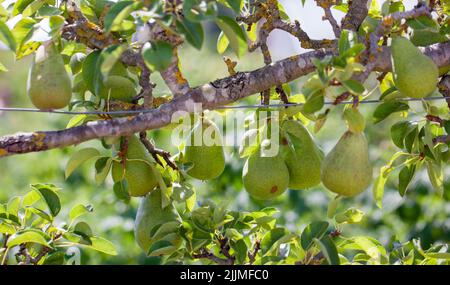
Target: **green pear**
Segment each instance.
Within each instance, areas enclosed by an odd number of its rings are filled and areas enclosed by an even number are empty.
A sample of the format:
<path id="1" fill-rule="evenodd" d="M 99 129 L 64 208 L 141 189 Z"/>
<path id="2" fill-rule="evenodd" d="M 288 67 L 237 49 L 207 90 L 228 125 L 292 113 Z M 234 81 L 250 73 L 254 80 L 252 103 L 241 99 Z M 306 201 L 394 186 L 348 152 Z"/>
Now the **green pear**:
<path id="1" fill-rule="evenodd" d="M 288 153 L 285 161 L 289 171 L 289 188 L 294 189 L 307 189 L 315 186 L 319 184 L 321 180 L 320 176 L 323 154 L 319 148 L 316 145 L 307 129 L 298 121 L 288 120 L 283 123 L 283 129 L 287 132 L 292 145 L 294 149 L 288 147 Z"/>
<path id="2" fill-rule="evenodd" d="M 431 94 L 436 89 L 439 73 L 438 68 L 434 62 L 430 58 L 425 55 L 407 39 L 402 37 L 395 37 L 392 41 L 391 49 L 392 55 L 392 60 L 394 79 L 398 90 L 408 97 L 417 98 L 423 98 Z"/>
<path id="3" fill-rule="evenodd" d="M 29 73 L 27 85 L 27 92 L 34 106 L 40 109 L 47 110 L 58 109 L 66 107 L 70 102 L 72 94 L 71 80 L 66 71 L 63 60 L 52 42 L 41 45 L 38 49 L 36 53 Z"/>
<path id="4" fill-rule="evenodd" d="M 127 161 L 126 159 L 125 170 L 120 162 L 114 161 L 112 168 L 112 176 L 114 182 L 121 181 L 124 177 L 128 184 L 129 195 L 133 197 L 143 196 L 150 192 L 159 184 L 152 168 L 149 164 L 156 168 L 153 163 L 147 150 L 144 145 L 140 142 L 139 138 L 134 135 L 129 137 L 128 142 L 128 149 L 126 155 Z"/>
<path id="5" fill-rule="evenodd" d="M 366 139 L 364 133 L 353 133 L 347 130 L 335 146 L 325 158 L 322 165 L 321 176 L 322 182 L 330 191 L 343 196 L 354 196 L 364 191 L 369 185 L 372 179 L 372 167 L 369 161 L 368 148 L 368 144 Z"/>
<path id="6" fill-rule="evenodd" d="M 134 233 L 136 242 L 145 253 L 151 256 L 168 255 L 176 251 L 182 242 L 181 238 L 178 233 L 178 229 L 181 223 L 180 218 L 176 210 L 172 204 L 170 204 L 164 208 L 162 208 L 162 203 L 161 190 L 157 188 L 146 196 L 141 199 L 136 215 Z"/>
<path id="7" fill-rule="evenodd" d="M 243 174 L 242 172 L 243 183 L 246 190 L 252 197 L 262 200 L 268 200 L 273 199 L 281 195 L 287 190 L 289 183 L 289 170 L 280 151 L 274 156 L 262 156 L 259 150 L 249 156 L 243 167 Z"/>
<path id="8" fill-rule="evenodd" d="M 225 158 L 222 139 L 220 131 L 212 121 L 205 119 L 201 119 L 199 123 L 193 128 L 188 137 L 188 145 L 185 146 L 184 155 L 184 163 L 193 163 L 192 167 L 186 172 L 190 176 L 200 180 L 208 180 L 216 178 L 221 175 L 225 167 Z"/>
<path id="9" fill-rule="evenodd" d="M 81 71 L 83 64 L 84 59 L 85 61 L 86 55 L 83 53 L 75 53 L 71 58 L 69 64 L 71 68 L 72 74 L 74 74 L 74 75 L 80 72 Z"/>
<path id="10" fill-rule="evenodd" d="M 110 75 L 104 82 L 104 92 L 102 92 L 102 97 L 111 99 L 118 100 L 126 102 L 131 102 L 132 100 L 137 94 L 134 82 L 131 80 L 129 78 L 117 75 Z"/>

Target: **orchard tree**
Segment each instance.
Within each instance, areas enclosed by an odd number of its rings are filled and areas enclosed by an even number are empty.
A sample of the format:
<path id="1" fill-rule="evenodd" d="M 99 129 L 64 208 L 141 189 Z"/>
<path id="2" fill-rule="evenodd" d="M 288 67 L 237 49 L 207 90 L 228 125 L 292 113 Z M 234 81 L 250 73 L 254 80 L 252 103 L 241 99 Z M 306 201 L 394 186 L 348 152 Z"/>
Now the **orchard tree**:
<path id="1" fill-rule="evenodd" d="M 408 11 L 401 0 L 372 1 L 366 0 L 293 0 L 299 8 L 307 2 L 313 2 L 323 10 L 323 22 L 331 26 L 334 38 L 312 39 L 303 28 L 301 21 L 291 20 L 278 0 L 161 0 L 127 1 L 85 0 L 74 1 L 0 1 L 0 39 L 4 47 L 14 52 L 16 60 L 32 55 L 27 85 L 28 98 L 36 108 L 30 111 L 68 114 L 72 117 L 66 129 L 13 134 L 0 137 L 0 157 L 69 147 L 91 140 L 101 140 L 104 149 L 84 148 L 71 155 L 65 174 L 67 178 L 86 160 L 95 159 L 96 181 L 102 183 L 110 174 L 114 183 L 113 190 L 118 200 L 140 199 L 134 230 L 136 242 L 148 256 L 161 256 L 166 263 L 261 264 L 448 264 L 450 259 L 446 245 L 436 245 L 424 251 L 419 240 L 413 240 L 386 248 L 375 238 L 363 236 L 344 236 L 341 231 L 344 225 L 359 223 L 365 214 L 354 207 L 339 210 L 339 200 L 352 198 L 364 191 L 373 191 L 375 205 L 381 208 L 385 182 L 391 177 L 398 179 L 398 194 L 404 196 L 417 172 L 424 170 L 437 194 L 444 195 L 444 170 L 450 158 L 450 74 L 450 3 L 444 0 L 419 1 Z M 58 188 L 50 184 L 33 184 L 29 193 L 0 205 L 1 264 L 51 264 L 67 262 L 66 246 L 79 245 L 110 254 L 116 254 L 113 244 L 95 235 L 88 224 L 76 219 L 93 209 L 84 205 L 76 205 L 70 212 L 70 222 L 56 225 L 55 218 L 61 208 Z M 239 107 L 254 108 L 253 117 L 244 122 L 246 129 L 239 152 L 245 163 L 242 172 L 243 187 L 253 199 L 266 201 L 285 195 L 286 191 L 305 190 L 322 184 L 322 189 L 335 194 L 322 221 L 313 221 L 301 232 L 289 230 L 276 220 L 277 209 L 270 207 L 251 212 L 229 210 L 223 206 L 197 200 L 196 190 L 191 181 L 220 179 L 226 165 L 222 127 L 212 120 L 213 114 L 225 115 L 220 110 Z M 205 31 L 205 27 L 221 30 L 217 42 L 217 57 L 233 52 L 231 57 L 222 57 L 229 76 L 193 87 L 182 73 L 178 49 L 186 45 L 200 50 L 211 33 Z M 366 120 L 359 108 L 364 103 L 376 103 L 377 107 L 371 116 L 375 123 L 394 117 L 398 119 L 385 136 L 390 138 L 399 151 L 376 173 L 370 160 L 368 142 L 365 134 Z M 292 35 L 307 52 L 274 62 L 268 46 L 268 38 L 273 30 L 281 30 Z M 333 108 L 342 113 L 342 122 L 347 128 L 331 151 L 324 153 L 311 134 L 320 132 Z M 149 138 L 155 129 L 171 130 L 182 125 L 189 131 L 177 154 L 172 155 Z M 239 71 L 239 60 L 259 51 L 266 66 L 250 71 Z M 159 74 L 172 94 L 165 96 L 154 96 L 154 74 Z M 259 102 L 249 106 L 232 104 L 252 95 Z M 421 112 L 410 107 L 412 101 L 422 102 Z M 290 83 L 297 82 L 302 88 L 294 95 Z M 340 22 L 334 17 L 332 10 L 345 14 Z M 447 104 L 440 108 L 431 103 L 445 99 Z M 376 82 L 376 93 L 369 89 L 367 81 Z"/>

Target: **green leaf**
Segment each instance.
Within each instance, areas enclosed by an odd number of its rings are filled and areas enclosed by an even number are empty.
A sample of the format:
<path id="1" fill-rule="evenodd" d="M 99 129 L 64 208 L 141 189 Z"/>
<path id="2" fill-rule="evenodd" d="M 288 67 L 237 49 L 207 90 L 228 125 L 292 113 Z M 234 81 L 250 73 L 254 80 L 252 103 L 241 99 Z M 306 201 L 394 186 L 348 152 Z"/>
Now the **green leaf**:
<path id="1" fill-rule="evenodd" d="M 92 249 L 96 251 L 104 253 L 109 255 L 113 255 L 113 256 L 117 255 L 117 252 L 113 243 L 101 237 L 93 236 L 94 237 L 90 237 L 91 245 L 85 245 L 85 247 Z"/>
<path id="2" fill-rule="evenodd" d="M 450 253 L 446 252 L 429 252 L 431 253 L 426 253 L 425 256 L 429 258 L 442 259 L 446 260 L 450 260 Z"/>
<path id="3" fill-rule="evenodd" d="M 22 15 L 25 17 L 31 16 L 37 12 L 47 1 L 45 0 L 39 0 L 37 1 L 33 1 L 23 10 Z"/>
<path id="4" fill-rule="evenodd" d="M 396 101 L 387 101 L 377 106 L 377 107 L 373 115 L 374 121 L 374 123 L 378 123 L 382 121 L 387 118 L 387 117 L 393 113 L 398 112 L 405 111 L 409 109 L 409 105 L 405 103 Z"/>
<path id="5" fill-rule="evenodd" d="M 26 208 L 28 211 L 37 215 L 43 219 L 47 221 L 52 222 L 53 220 L 53 218 L 45 212 L 43 210 L 30 206 Z"/>
<path id="6" fill-rule="evenodd" d="M 57 216 L 61 209 L 61 205 L 59 197 L 56 193 L 57 189 L 54 185 L 48 184 L 32 184 L 31 187 L 34 190 L 38 192 L 46 203 L 49 209 L 52 216 L 55 217 Z"/>
<path id="7" fill-rule="evenodd" d="M 238 14 L 243 6 L 243 0 L 225 0 L 226 3 L 232 8 L 234 12 Z"/>
<path id="8" fill-rule="evenodd" d="M 6 24 L 2 21 L 0 19 L 0 41 L 1 41 L 7 45 L 10 50 L 15 52 L 16 50 L 16 43 L 15 39 L 13 35 Z"/>
<path id="9" fill-rule="evenodd" d="M 365 90 L 364 86 L 359 82 L 355 80 L 351 79 L 343 82 L 342 83 L 347 90 L 348 90 L 352 93 L 357 95 L 361 95 Z"/>
<path id="10" fill-rule="evenodd" d="M 93 207 L 90 205 L 86 205 L 78 204 L 73 207 L 72 208 L 69 213 L 69 217 L 71 221 L 71 222 L 83 215 L 89 213 L 93 211 Z"/>
<path id="11" fill-rule="evenodd" d="M 96 171 L 95 178 L 97 185 L 98 185 L 102 184 L 105 180 L 111 168 L 113 160 L 113 158 L 109 157 L 100 157 L 95 163 L 95 167 Z"/>
<path id="12" fill-rule="evenodd" d="M 399 194 L 403 197 L 406 192 L 411 181 L 414 178 L 416 167 L 415 165 L 405 165 L 401 170 L 399 174 L 399 184 L 398 188 Z"/>
<path id="13" fill-rule="evenodd" d="M 402 121 L 395 123 L 391 128 L 391 138 L 393 142 L 396 146 L 400 148 L 404 148 L 405 146 L 404 141 L 406 136 L 411 130 L 415 125 L 408 121 Z"/>
<path id="14" fill-rule="evenodd" d="M 313 113 L 317 111 L 321 110 L 324 105 L 325 100 L 324 99 L 324 93 L 321 89 L 320 91 L 314 93 L 310 96 L 307 99 L 307 100 L 303 106 L 303 112 L 309 114 Z"/>
<path id="15" fill-rule="evenodd" d="M 66 167 L 65 174 L 66 179 L 72 174 L 74 170 L 80 166 L 83 163 L 92 158 L 97 157 L 101 154 L 99 152 L 97 149 L 93 148 L 86 148 L 78 151 L 72 155 L 68 162 Z"/>
<path id="16" fill-rule="evenodd" d="M 48 243 L 51 239 L 45 234 L 36 230 L 26 230 L 17 233 L 13 235 L 8 239 L 7 245 L 8 249 L 21 244 L 31 243 L 35 243 L 50 247 Z"/>
<path id="17" fill-rule="evenodd" d="M 266 252 L 271 249 L 272 246 L 279 240 L 286 235 L 290 233 L 284 228 L 275 228 L 266 233 L 261 241 L 261 251 Z"/>
<path id="18" fill-rule="evenodd" d="M 229 41 L 228 39 L 222 31 L 219 35 L 217 41 L 216 48 L 219 54 L 224 54 L 229 45 Z"/>
<path id="19" fill-rule="evenodd" d="M 444 178 L 443 169 L 439 162 L 437 163 L 433 161 L 428 161 L 426 162 L 428 175 L 431 183 L 434 189 L 439 196 L 442 197 L 444 192 Z"/>
<path id="20" fill-rule="evenodd" d="M 319 246 L 329 265 L 339 265 L 340 261 L 336 246 L 332 240 L 329 236 L 324 236 L 324 237 L 320 239 L 316 238 L 313 239 L 314 242 L 319 245 Z"/>
<path id="21" fill-rule="evenodd" d="M 133 11 L 137 10 L 143 6 L 143 4 L 141 1 L 135 2 L 137 1 L 119 1 L 110 8 L 106 15 L 104 19 L 104 32 L 107 34 L 117 25 L 121 24 Z"/>
<path id="22" fill-rule="evenodd" d="M 146 64 L 151 70 L 156 71 L 163 71 L 168 68 L 172 61 L 173 54 L 173 50 L 172 46 L 168 43 L 163 41 L 159 41 L 154 43 L 149 47 L 148 46 L 144 48 L 142 53 L 144 60 Z"/>
<path id="23" fill-rule="evenodd" d="M 196 22 L 192 22 L 186 19 L 181 20 L 183 21 L 177 21 L 177 28 L 185 37 L 188 42 L 194 47 L 199 50 L 200 50 L 203 44 L 204 38 L 204 33 L 203 28 L 201 24 Z"/>
<path id="24" fill-rule="evenodd" d="M 73 232 L 86 238 L 93 236 L 93 233 L 91 227 L 85 222 L 78 222 L 74 227 Z"/>
<path id="25" fill-rule="evenodd" d="M 227 38 L 231 47 L 236 55 L 241 58 L 246 52 L 248 48 L 247 45 L 247 41 L 246 36 L 240 25 L 233 19 L 229 17 L 225 16 L 220 16 L 216 21 L 216 23 L 223 32 Z"/>
<path id="26" fill-rule="evenodd" d="M 16 0 L 14 6 L 13 5 L 12 15 L 14 16 L 18 15 L 18 14 L 23 12 L 26 8 L 29 5 L 34 1 L 32 0 Z"/>
<path id="27" fill-rule="evenodd" d="M 21 201 L 21 197 L 17 196 L 13 196 L 15 197 L 10 198 L 7 204 L 7 206 L 6 208 L 9 215 L 19 216 L 18 215 Z"/>
<path id="28" fill-rule="evenodd" d="M 11 235 L 15 233 L 16 231 L 16 230 L 13 225 L 3 222 L 0 219 L 0 234 L 6 234 Z"/>
<path id="29" fill-rule="evenodd" d="M 100 58 L 101 51 L 94 51 L 87 55 L 87 56 L 83 62 L 82 71 L 82 76 L 85 84 L 88 90 L 92 93 L 96 95 L 96 87 L 97 83 L 95 80 L 98 76 L 98 74 L 102 74 L 97 70 L 97 63 L 99 62 Z"/>
<path id="30" fill-rule="evenodd" d="M 321 239 L 324 235 L 328 229 L 329 223 L 325 221 L 321 221 L 317 222 L 314 222 L 308 225 L 303 231 L 300 238 L 302 247 L 304 250 L 308 250 L 309 248 L 313 243 L 314 239 Z"/>
<path id="31" fill-rule="evenodd" d="M 206 3 L 201 0 L 184 0 L 183 3 L 183 12 L 185 17 L 189 20 L 194 22 L 198 22 L 210 20 L 214 20 L 216 18 L 218 10 L 215 1 L 209 1 Z"/>

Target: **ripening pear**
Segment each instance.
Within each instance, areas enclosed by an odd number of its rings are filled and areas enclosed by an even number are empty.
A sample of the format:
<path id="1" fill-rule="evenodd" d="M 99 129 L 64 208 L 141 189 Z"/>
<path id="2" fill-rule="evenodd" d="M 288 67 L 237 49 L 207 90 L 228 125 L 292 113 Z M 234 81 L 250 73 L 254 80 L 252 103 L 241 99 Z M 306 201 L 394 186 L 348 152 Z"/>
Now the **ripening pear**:
<path id="1" fill-rule="evenodd" d="M 134 82 L 128 78 L 123 76 L 115 75 L 108 76 L 104 82 L 104 86 L 105 92 L 103 93 L 106 98 L 109 96 L 110 99 L 118 100 L 126 102 L 130 102 L 137 94 Z"/>
<path id="2" fill-rule="evenodd" d="M 273 199 L 281 195 L 287 190 L 289 182 L 289 170 L 280 151 L 274 156 L 262 156 L 261 151 L 257 151 L 250 155 L 244 165 L 242 175 L 244 187 L 249 194 L 256 199 L 265 200 Z"/>
<path id="3" fill-rule="evenodd" d="M 176 210 L 172 204 L 167 205 L 165 208 L 162 208 L 162 203 L 161 190 L 157 188 L 146 196 L 141 199 L 136 216 L 134 232 L 136 242 L 145 253 L 151 256 L 167 255 L 175 252 L 178 248 L 182 241 L 177 231 L 181 223 L 180 218 Z M 158 243 L 165 245 L 163 246 L 158 246 Z M 151 251 L 152 247 L 156 249 L 152 250 Z"/>
<path id="4" fill-rule="evenodd" d="M 121 181 L 124 177 L 128 184 L 129 195 L 133 197 L 144 196 L 155 188 L 158 184 L 156 177 L 150 164 L 154 165 L 144 145 L 140 142 L 139 138 L 134 135 L 129 137 L 128 142 L 128 149 L 126 155 L 127 160 L 124 169 L 122 164 L 120 162 L 114 161 L 112 168 L 112 175 L 114 182 Z"/>
<path id="5" fill-rule="evenodd" d="M 27 85 L 27 92 L 34 106 L 43 110 L 48 110 L 64 108 L 70 103 L 72 92 L 71 80 L 65 68 L 63 59 L 52 42 L 43 44 L 39 47 L 35 55 L 29 74 Z"/>
<path id="6" fill-rule="evenodd" d="M 372 179 L 372 167 L 369 161 L 368 148 L 368 144 L 363 132 L 355 133 L 346 131 L 335 146 L 325 158 L 322 165 L 321 176 L 322 182 L 330 191 L 343 196 L 354 196 L 364 191 L 369 185 Z"/>
<path id="7" fill-rule="evenodd" d="M 425 55 L 407 39 L 402 37 L 397 37 L 392 40 L 391 47 L 394 79 L 397 89 L 407 97 L 418 98 L 423 98 L 431 94 L 436 89 L 439 73 L 438 68 L 434 62 L 430 58 Z"/>
<path id="8" fill-rule="evenodd" d="M 288 134 L 291 142 L 294 149 L 289 148 L 285 161 L 289 171 L 289 188 L 294 189 L 307 189 L 315 186 L 319 184 L 321 180 L 320 175 L 321 165 L 323 158 L 323 154 L 319 148 L 316 145 L 307 129 L 298 121 L 288 120 L 283 123 L 283 127 Z"/>
<path id="9" fill-rule="evenodd" d="M 208 180 L 213 179 L 221 175 L 225 167 L 225 159 L 221 134 L 218 128 L 212 121 L 203 118 L 199 122 L 191 131 L 188 137 L 188 142 L 185 147 L 184 156 L 184 163 L 191 163 L 194 165 L 186 172 L 190 176 L 200 180 Z"/>

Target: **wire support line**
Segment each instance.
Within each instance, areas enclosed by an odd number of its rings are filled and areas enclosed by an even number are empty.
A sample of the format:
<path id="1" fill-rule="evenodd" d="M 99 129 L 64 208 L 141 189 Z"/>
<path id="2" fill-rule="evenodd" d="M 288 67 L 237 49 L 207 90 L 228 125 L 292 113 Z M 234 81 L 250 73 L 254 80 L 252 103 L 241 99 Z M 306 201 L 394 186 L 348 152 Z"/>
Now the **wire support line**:
<path id="1" fill-rule="evenodd" d="M 24 108 L 4 107 L 0 107 L 0 112 L 14 112 L 37 113 L 57 114 L 64 115 L 136 115 L 151 112 L 157 110 L 157 109 L 120 110 L 114 111 L 74 111 L 52 110 L 44 110 L 32 108 Z M 265 105 L 261 104 L 249 105 L 241 105 L 219 106 L 211 109 L 247 109 L 270 108 L 274 108 L 291 107 L 302 106 L 306 103 L 281 103 L 279 104 L 273 104 Z M 450 100 L 450 97 L 444 97 L 439 97 L 417 98 L 404 98 L 392 99 L 400 102 L 425 101 Z M 353 100 L 349 101 L 345 101 L 339 102 L 329 101 L 323 103 L 326 105 L 339 105 L 354 104 Z M 362 104 L 374 104 L 384 102 L 388 102 L 376 99 L 372 99 L 370 100 L 362 100 L 357 103 Z"/>

